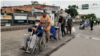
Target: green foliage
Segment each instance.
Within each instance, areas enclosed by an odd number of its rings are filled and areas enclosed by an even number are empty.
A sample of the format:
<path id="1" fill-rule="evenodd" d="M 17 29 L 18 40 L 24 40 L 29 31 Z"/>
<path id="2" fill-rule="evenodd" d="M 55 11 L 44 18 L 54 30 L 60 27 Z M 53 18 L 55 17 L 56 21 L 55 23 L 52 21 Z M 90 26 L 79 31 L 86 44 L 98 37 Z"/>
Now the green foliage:
<path id="1" fill-rule="evenodd" d="M 95 14 L 91 13 L 93 14 L 89 14 L 81 16 L 81 18 L 84 18 L 85 16 L 85 20 L 87 18 L 91 18 L 92 16 L 93 19 L 97 19 L 96 18 Z"/>
<path id="2" fill-rule="evenodd" d="M 78 6 L 74 5 L 72 5 L 72 8 L 78 9 Z"/>
<path id="3" fill-rule="evenodd" d="M 65 7 L 65 12 L 66 12 L 72 16 L 73 17 L 78 15 L 77 8 L 78 10 L 78 6 L 74 5 L 70 6 L 72 5 L 69 5 L 67 10 Z"/>
<path id="4" fill-rule="evenodd" d="M 39 4 L 38 1 L 31 1 L 32 2 L 32 6 L 33 5 Z"/>

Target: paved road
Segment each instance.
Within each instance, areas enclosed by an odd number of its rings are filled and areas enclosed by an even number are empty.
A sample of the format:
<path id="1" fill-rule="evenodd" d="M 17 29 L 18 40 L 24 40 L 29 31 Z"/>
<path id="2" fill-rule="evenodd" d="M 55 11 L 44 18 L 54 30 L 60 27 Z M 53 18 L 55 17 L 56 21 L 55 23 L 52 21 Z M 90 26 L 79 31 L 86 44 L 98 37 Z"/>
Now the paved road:
<path id="1" fill-rule="evenodd" d="M 1 32 L 1 56 L 34 56 L 32 55 L 24 53 L 23 52 L 18 50 L 19 47 L 20 49 L 22 38 L 24 34 L 27 30 L 28 29 L 23 29 L 25 30 L 21 30 L 9 31 Z M 48 47 L 43 51 L 36 55 L 35 56 L 45 56 L 50 52 L 66 41 L 74 37 L 72 36 L 74 35 L 68 35 L 64 37 L 60 40 L 56 41 L 54 40 L 50 41 Z"/>
<path id="2" fill-rule="evenodd" d="M 63 46 L 59 49 L 50 55 L 51 56 L 100 56 L 100 49 L 99 51 L 100 47 L 100 25 L 96 25 L 98 26 L 94 26 L 94 30 L 92 31 L 91 32 L 89 27 L 84 30 L 78 30 L 77 26 L 76 29 L 78 32 L 76 33 L 76 37 L 65 45 Z"/>
<path id="3" fill-rule="evenodd" d="M 27 30 L 28 29 L 23 29 L 25 30 L 21 30 L 9 31 L 1 32 L 1 56 L 32 56 L 34 55 L 27 54 L 22 52 L 17 49 L 20 48 L 21 43 L 22 39 L 22 38 L 24 34 Z M 46 56 L 46 54 L 50 53 L 50 52 L 66 41 L 72 38 L 74 36 L 72 35 L 68 35 L 64 37 L 60 40 L 56 41 L 54 40 L 50 41 L 48 47 L 43 51 L 36 55 L 34 56 Z M 92 31 L 89 30 L 89 27 L 84 30 L 79 30 L 79 26 L 75 25 L 76 31 L 75 35 L 82 35 L 83 34 L 91 36 L 97 36 L 98 39 L 100 35 L 99 32 L 100 34 L 100 32 L 97 31 L 100 31 L 100 30 L 96 30 L 99 29 L 100 29 L 100 26 L 96 26 L 93 28 L 96 28 Z M 80 33 L 82 34 L 79 34 Z"/>

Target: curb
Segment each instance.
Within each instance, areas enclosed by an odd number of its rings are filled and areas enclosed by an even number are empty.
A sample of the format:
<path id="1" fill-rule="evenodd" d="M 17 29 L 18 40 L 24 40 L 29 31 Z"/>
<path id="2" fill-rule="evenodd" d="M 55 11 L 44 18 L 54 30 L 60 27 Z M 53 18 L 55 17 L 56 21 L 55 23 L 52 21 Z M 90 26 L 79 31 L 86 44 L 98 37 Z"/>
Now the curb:
<path id="1" fill-rule="evenodd" d="M 11 28 L 3 28 L 2 27 L 1 32 L 5 31 L 9 31 L 18 30 L 24 29 L 28 29 L 30 27 L 15 27 Z"/>
<path id="2" fill-rule="evenodd" d="M 66 44 L 70 41 L 76 37 L 72 37 L 72 38 L 66 41 L 54 49 L 48 53 L 47 52 L 46 56 L 50 56 L 52 53 L 56 51 L 61 47 Z"/>

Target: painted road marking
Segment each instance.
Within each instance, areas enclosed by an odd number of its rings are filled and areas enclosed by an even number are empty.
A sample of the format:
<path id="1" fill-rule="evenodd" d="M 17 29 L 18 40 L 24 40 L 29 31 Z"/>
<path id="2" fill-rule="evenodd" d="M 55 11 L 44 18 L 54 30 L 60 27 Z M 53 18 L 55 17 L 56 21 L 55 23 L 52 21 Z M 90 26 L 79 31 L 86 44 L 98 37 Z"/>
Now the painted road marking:
<path id="1" fill-rule="evenodd" d="M 80 33 L 74 37 L 79 37 L 84 38 L 96 40 L 100 40 L 100 38 L 89 37 L 88 35 L 88 37 L 83 34 Z"/>

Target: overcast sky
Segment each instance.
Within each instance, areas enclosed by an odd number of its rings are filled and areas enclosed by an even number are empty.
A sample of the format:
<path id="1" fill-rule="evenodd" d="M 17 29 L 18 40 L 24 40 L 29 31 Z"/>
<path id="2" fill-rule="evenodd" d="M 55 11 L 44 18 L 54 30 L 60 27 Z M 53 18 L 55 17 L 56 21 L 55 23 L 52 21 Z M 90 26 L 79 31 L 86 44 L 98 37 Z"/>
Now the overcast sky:
<path id="1" fill-rule="evenodd" d="M 74 4 L 79 6 L 80 9 L 83 3 L 84 4 L 89 4 L 90 5 L 90 9 L 86 10 L 78 9 L 79 14 L 84 14 L 95 13 L 97 17 L 100 17 L 100 1 L 37 1 L 41 4 L 43 4 L 44 3 L 48 5 L 52 5 L 55 4 L 55 6 L 60 6 L 61 9 L 64 9 L 68 7 L 68 5 L 74 5 Z M 1 6 L 15 6 L 18 5 L 16 6 L 22 5 L 26 5 L 31 4 L 31 1 L 2 1 L 1 4 Z M 93 3 L 96 3 L 97 5 L 98 6 L 93 6 Z"/>

